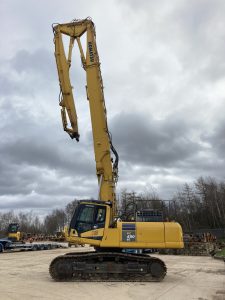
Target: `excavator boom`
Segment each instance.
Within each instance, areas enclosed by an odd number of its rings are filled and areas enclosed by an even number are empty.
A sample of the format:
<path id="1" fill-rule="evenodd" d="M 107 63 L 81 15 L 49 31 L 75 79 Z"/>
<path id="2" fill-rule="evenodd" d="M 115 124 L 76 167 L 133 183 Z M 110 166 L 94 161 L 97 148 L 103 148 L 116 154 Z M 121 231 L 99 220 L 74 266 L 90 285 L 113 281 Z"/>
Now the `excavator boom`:
<path id="1" fill-rule="evenodd" d="M 79 137 L 77 117 L 69 72 L 71 64 L 72 50 L 76 40 L 80 53 L 82 65 L 86 73 L 86 79 L 87 83 L 86 90 L 89 103 L 91 118 L 95 157 L 96 165 L 96 170 L 99 186 L 99 200 L 104 201 L 110 201 L 112 204 L 112 212 L 111 219 L 115 216 L 116 209 L 115 192 L 115 184 L 117 180 L 118 172 L 118 155 L 112 144 L 111 137 L 108 129 L 105 102 L 103 90 L 103 83 L 101 74 L 99 57 L 97 49 L 95 27 L 93 22 L 89 19 L 83 19 L 85 20 L 71 22 L 66 24 L 59 24 L 53 27 L 55 47 L 55 55 L 60 85 L 61 96 L 60 100 L 63 128 L 71 137 L 79 141 Z M 66 58 L 63 42 L 63 34 L 70 37 L 68 56 Z M 86 42 L 87 48 L 85 57 L 80 38 L 86 32 Z M 112 165 L 111 150 L 115 156 L 114 165 Z M 67 114 L 70 121 L 71 127 L 68 129 Z"/>

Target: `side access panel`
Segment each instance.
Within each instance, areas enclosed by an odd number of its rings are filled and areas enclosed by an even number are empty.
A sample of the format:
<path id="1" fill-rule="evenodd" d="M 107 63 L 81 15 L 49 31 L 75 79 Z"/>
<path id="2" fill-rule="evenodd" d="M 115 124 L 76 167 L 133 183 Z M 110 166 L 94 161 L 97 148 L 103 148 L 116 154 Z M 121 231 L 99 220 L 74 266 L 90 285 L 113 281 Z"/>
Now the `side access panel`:
<path id="1" fill-rule="evenodd" d="M 179 223 L 173 222 L 165 222 L 165 244 L 166 248 L 171 248 L 175 249 L 184 248 L 183 237 L 182 229 Z"/>
<path id="2" fill-rule="evenodd" d="M 165 246 L 165 234 L 164 223 L 162 222 L 122 222 L 117 225 L 120 229 L 120 247 L 129 248 L 164 248 Z"/>

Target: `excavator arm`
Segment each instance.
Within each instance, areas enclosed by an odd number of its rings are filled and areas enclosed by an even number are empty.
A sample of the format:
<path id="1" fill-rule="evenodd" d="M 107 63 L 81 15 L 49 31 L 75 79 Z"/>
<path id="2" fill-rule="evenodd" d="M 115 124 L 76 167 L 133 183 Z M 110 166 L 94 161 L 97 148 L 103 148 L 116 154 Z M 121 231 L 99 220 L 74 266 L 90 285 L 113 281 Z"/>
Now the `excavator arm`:
<path id="1" fill-rule="evenodd" d="M 80 53 L 82 65 L 86 73 L 86 78 L 87 84 L 86 89 L 90 110 L 94 147 L 96 166 L 96 170 L 99 186 L 99 200 L 104 201 L 110 201 L 112 204 L 112 209 L 111 220 L 115 216 L 116 210 L 115 189 L 115 185 L 118 175 L 118 155 L 112 144 L 111 136 L 108 130 L 107 118 L 100 65 L 96 42 L 96 36 L 94 23 L 89 19 L 86 19 L 78 21 L 76 20 L 70 23 L 64 24 L 59 24 L 53 27 L 55 48 L 55 55 L 59 79 L 60 85 L 60 100 L 63 128 L 71 137 L 79 141 L 79 137 L 77 117 L 70 77 L 69 73 L 71 65 L 72 49 L 76 40 Z M 70 37 L 68 56 L 66 58 L 63 42 L 63 34 Z M 86 56 L 84 53 L 80 38 L 85 32 L 87 39 L 86 44 Z M 112 162 L 111 151 L 114 153 L 115 157 L 114 165 Z M 68 117 L 70 122 L 70 127 L 68 127 Z"/>
<path id="2" fill-rule="evenodd" d="M 56 63 L 57 67 L 60 85 L 60 94 L 59 105 L 62 107 L 61 110 L 62 121 L 64 130 L 69 134 L 72 139 L 74 138 L 79 142 L 79 137 L 77 119 L 76 109 L 75 108 L 73 95 L 72 88 L 70 80 L 69 71 L 71 64 L 71 59 L 72 49 L 74 40 L 72 37 L 70 40 L 70 45 L 69 50 L 70 48 L 69 54 L 67 59 L 66 57 L 62 37 L 62 33 L 60 29 L 60 25 L 53 28 L 54 32 L 55 52 Z M 67 119 L 67 115 L 68 115 L 70 122 L 71 127 L 69 129 Z"/>

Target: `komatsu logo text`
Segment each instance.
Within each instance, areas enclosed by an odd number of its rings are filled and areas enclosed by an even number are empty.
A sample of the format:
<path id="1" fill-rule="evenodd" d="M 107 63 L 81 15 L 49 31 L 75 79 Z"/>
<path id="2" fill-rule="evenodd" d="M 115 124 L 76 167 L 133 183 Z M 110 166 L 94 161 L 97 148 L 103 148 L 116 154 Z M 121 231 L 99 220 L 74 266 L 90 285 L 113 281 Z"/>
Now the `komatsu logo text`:
<path id="1" fill-rule="evenodd" d="M 88 46 L 90 58 L 90 62 L 94 62 L 94 55 L 92 42 L 88 42 Z"/>

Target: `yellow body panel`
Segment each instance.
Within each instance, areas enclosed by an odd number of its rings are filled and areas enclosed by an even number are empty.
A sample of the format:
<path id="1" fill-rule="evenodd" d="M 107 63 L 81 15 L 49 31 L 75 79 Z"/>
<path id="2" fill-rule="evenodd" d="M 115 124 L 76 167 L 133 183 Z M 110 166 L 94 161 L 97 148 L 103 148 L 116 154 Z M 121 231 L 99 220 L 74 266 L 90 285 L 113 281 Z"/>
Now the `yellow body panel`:
<path id="1" fill-rule="evenodd" d="M 117 222 L 117 227 L 115 228 L 96 229 L 83 233 L 79 238 L 77 234 L 71 235 L 70 233 L 69 242 L 76 242 L 89 244 L 95 246 L 110 248 L 140 248 L 144 249 L 153 248 L 169 248 L 178 249 L 184 247 L 182 235 L 182 228 L 178 223 L 174 222 Z M 129 229 L 123 229 L 127 227 Z"/>
<path id="2" fill-rule="evenodd" d="M 22 236 L 21 238 L 21 232 L 17 232 L 13 233 L 8 233 L 8 238 L 13 241 L 17 241 L 17 242 L 21 240 Z"/>
<path id="3" fill-rule="evenodd" d="M 120 246 L 120 232 L 118 228 L 106 228 L 104 232 L 104 236 L 101 242 L 101 247 L 114 247 L 119 248 Z"/>

